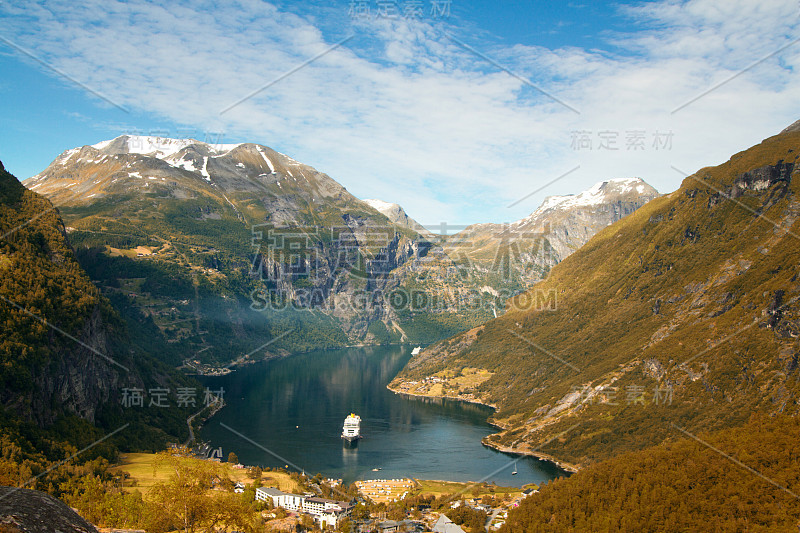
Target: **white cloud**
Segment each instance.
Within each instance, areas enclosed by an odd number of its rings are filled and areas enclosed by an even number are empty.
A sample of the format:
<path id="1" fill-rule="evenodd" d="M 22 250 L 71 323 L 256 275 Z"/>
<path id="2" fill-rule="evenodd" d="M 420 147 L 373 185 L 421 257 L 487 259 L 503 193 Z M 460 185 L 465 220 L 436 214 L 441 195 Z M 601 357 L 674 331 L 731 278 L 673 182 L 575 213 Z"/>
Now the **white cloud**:
<path id="1" fill-rule="evenodd" d="M 339 12 L 339 31 L 331 30 L 332 9 L 320 8 L 318 17 L 292 14 L 259 0 L 242 0 L 221 10 L 211 3 L 55 2 L 6 7 L 1 31 L 84 83 L 128 108 L 150 112 L 170 120 L 266 144 L 330 174 L 359 196 L 398 202 L 420 223 L 510 221 L 532 212 L 546 195 L 576 192 L 603 178 L 640 176 L 666 193 L 681 182 L 671 165 L 690 171 L 719 162 L 796 120 L 800 114 L 800 84 L 797 79 L 800 43 L 768 59 L 674 114 L 674 109 L 788 43 L 797 32 L 798 7 L 795 1 L 725 2 L 706 0 L 656 2 L 621 8 L 631 20 L 631 32 L 608 36 L 609 50 L 551 49 L 521 45 L 504 46 L 483 37 L 475 43 L 468 35 L 454 35 L 533 83 L 530 87 L 451 41 L 430 21 L 377 20 L 355 23 Z M 333 45 L 352 31 L 357 37 L 220 116 L 221 110 Z M 509 210 L 506 206 L 577 165 L 581 169 Z M 572 150 L 571 131 L 591 131 L 593 150 Z M 619 151 L 597 150 L 600 131 L 617 132 Z M 645 150 L 626 150 L 626 136 L 635 129 L 646 133 Z M 654 133 L 673 131 L 672 150 L 655 150 L 652 145 Z M 537 86 L 579 110 L 579 115 L 539 92 Z"/>

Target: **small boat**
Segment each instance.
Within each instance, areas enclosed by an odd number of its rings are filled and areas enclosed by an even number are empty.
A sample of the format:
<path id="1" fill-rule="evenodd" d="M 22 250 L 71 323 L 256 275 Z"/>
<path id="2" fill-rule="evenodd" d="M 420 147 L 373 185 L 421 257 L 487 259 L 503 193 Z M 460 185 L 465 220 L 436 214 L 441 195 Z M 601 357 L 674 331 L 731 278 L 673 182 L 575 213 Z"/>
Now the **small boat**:
<path id="1" fill-rule="evenodd" d="M 418 355 L 421 351 L 421 346 L 417 346 L 412 350 L 411 355 L 414 356 Z"/>
<path id="2" fill-rule="evenodd" d="M 373 472 L 377 472 L 381 470 L 381 468 L 377 467 L 379 468 L 373 468 L 372 470 Z"/>
<path id="3" fill-rule="evenodd" d="M 517 475 L 518 471 L 517 473 L 517 467 L 516 462 L 515 460 L 514 470 L 512 471 L 512 475 Z"/>

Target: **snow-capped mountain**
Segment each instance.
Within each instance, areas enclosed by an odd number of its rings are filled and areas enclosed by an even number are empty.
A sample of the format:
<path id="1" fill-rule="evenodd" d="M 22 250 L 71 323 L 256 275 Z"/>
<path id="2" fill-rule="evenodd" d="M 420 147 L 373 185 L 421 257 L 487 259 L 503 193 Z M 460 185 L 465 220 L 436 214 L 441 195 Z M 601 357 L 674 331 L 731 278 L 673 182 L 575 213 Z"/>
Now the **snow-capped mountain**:
<path id="1" fill-rule="evenodd" d="M 156 157 L 161 159 L 174 154 L 187 147 L 193 144 L 200 144 L 200 141 L 193 139 L 176 139 L 154 136 L 121 136 L 114 139 L 100 142 L 91 146 L 101 151 L 108 148 L 115 153 L 136 153 Z M 222 145 L 214 144 L 208 146 L 218 152 L 227 152 L 240 145 L 234 144 Z"/>
<path id="2" fill-rule="evenodd" d="M 191 139 L 176 139 L 124 135 L 115 139 L 65 151 L 43 172 L 25 181 L 27 187 L 50 198 L 58 205 L 87 205 L 104 198 L 112 198 L 135 192 L 182 200 L 195 199 L 210 195 L 218 198 L 226 205 L 235 209 L 240 220 L 258 222 L 265 207 L 269 206 L 269 221 L 291 223 L 298 220 L 295 214 L 306 204 L 313 205 L 329 201 L 361 204 L 345 188 L 325 174 L 265 146 L 250 143 L 215 145 Z M 234 201 L 236 195 L 247 195 L 250 204 L 255 196 L 259 198 L 260 209 L 254 205 L 245 210 Z"/>
<path id="3" fill-rule="evenodd" d="M 69 149 L 58 156 L 44 171 L 23 183 L 29 188 L 49 198 L 63 210 L 66 227 L 75 243 L 109 255 L 146 261 L 155 276 L 203 278 L 214 305 L 198 307 L 196 313 L 214 320 L 226 315 L 221 327 L 241 332 L 241 325 L 254 321 L 252 311 L 241 302 L 264 306 L 268 297 L 292 302 L 305 297 L 303 305 L 327 305 L 321 313 L 302 317 L 308 329 L 293 341 L 319 347 L 373 339 L 376 332 L 393 331 L 398 341 L 404 334 L 391 307 L 380 302 L 366 310 L 349 305 L 361 288 L 350 271 L 358 268 L 358 275 L 370 277 L 370 287 L 389 290 L 399 282 L 389 274 L 400 265 L 421 256 L 431 245 L 407 224 L 397 224 L 367 203 L 360 201 L 329 176 L 266 146 L 250 143 L 216 145 L 195 140 L 126 135 L 92 145 Z M 167 316 L 180 308 L 174 287 L 165 285 L 149 295 L 160 303 L 143 313 Z M 206 342 L 200 330 L 187 337 L 194 348 L 202 349 Z M 226 336 L 231 346 L 218 348 L 225 353 L 235 353 L 236 333 Z M 274 327 L 258 319 L 259 327 Z"/>
<path id="4" fill-rule="evenodd" d="M 469 242 L 468 256 L 480 262 L 496 258 L 503 248 L 512 245 L 518 258 L 510 267 L 520 268 L 520 274 L 530 281 L 526 274 L 539 272 L 556 264 L 586 243 L 595 233 L 636 210 L 650 200 L 659 196 L 657 190 L 639 178 L 624 178 L 601 181 L 577 195 L 550 196 L 529 216 L 508 224 L 479 224 L 468 226 L 455 240 L 460 243 Z"/>
<path id="5" fill-rule="evenodd" d="M 552 209 L 558 209 L 563 210 L 577 208 L 588 208 L 608 203 L 616 197 L 624 197 L 650 195 L 659 195 L 655 189 L 640 178 L 618 178 L 596 183 L 591 188 L 576 195 L 550 196 L 545 198 L 544 202 L 530 217 L 540 214 Z"/>
<path id="6" fill-rule="evenodd" d="M 376 199 L 364 199 L 363 202 L 384 215 L 390 220 L 396 224 L 413 230 L 427 237 L 431 237 L 433 235 L 416 221 L 407 215 L 405 211 L 400 205 Z"/>

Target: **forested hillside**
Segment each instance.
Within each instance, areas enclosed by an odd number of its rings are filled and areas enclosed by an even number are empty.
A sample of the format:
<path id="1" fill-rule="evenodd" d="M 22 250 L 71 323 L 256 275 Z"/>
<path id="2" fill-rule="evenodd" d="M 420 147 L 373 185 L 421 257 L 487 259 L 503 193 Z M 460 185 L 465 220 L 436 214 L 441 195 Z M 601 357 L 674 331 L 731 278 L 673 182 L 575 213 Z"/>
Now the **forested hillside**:
<path id="1" fill-rule="evenodd" d="M 555 532 L 583 532 L 702 531 L 732 532 L 749 531 L 796 531 L 800 523 L 800 454 L 796 445 L 800 437 L 800 423 L 796 417 L 780 416 L 775 418 L 756 416 L 742 427 L 697 436 L 701 441 L 686 436 L 676 428 L 674 441 L 644 450 L 630 453 L 597 464 L 568 478 L 562 478 L 540 488 L 540 492 L 527 497 L 516 510 L 512 510 L 501 533 Z"/>
<path id="2" fill-rule="evenodd" d="M 42 488 L 58 494 L 59 484 L 70 476 L 90 472 L 106 459 L 113 459 L 117 449 L 162 449 L 166 442 L 187 438 L 186 416 L 194 409 L 172 403 L 169 408 L 148 407 L 128 408 L 122 404 L 126 389 L 169 389 L 173 395 L 177 387 L 196 387 L 200 385 L 176 373 L 156 358 L 160 346 L 157 339 L 150 339 L 147 352 L 142 347 L 146 339 L 132 344 L 123 321 L 107 299 L 102 297 L 76 260 L 57 210 L 47 200 L 26 189 L 0 165 L 0 351 L 0 485 L 16 485 L 30 481 L 27 488 Z M 87 450 L 69 464 L 47 470 L 86 446 Z"/>

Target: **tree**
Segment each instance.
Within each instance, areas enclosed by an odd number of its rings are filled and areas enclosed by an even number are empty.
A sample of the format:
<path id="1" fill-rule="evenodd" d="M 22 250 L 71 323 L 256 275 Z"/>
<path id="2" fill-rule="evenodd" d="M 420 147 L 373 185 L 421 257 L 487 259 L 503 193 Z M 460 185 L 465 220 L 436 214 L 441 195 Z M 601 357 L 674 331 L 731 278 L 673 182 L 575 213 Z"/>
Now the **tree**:
<path id="1" fill-rule="evenodd" d="M 366 520 L 370 518 L 370 513 L 367 506 L 362 503 L 358 503 L 353 509 L 351 515 L 353 519 L 358 520 Z"/>
<path id="2" fill-rule="evenodd" d="M 254 486 L 261 486 L 262 480 L 262 476 L 263 472 L 262 467 L 256 466 L 248 469 L 248 474 L 254 481 Z"/>
<path id="3" fill-rule="evenodd" d="M 488 516 L 485 512 L 476 510 L 464 505 L 463 505 L 455 509 L 449 510 L 446 514 L 454 523 L 465 526 L 464 529 L 466 529 L 471 533 L 482 533 L 485 529 L 485 523 Z"/>
<path id="4" fill-rule="evenodd" d="M 239 464 L 239 459 L 237 455 L 233 452 L 230 452 L 228 456 L 227 462 L 231 464 Z"/>
<path id="5" fill-rule="evenodd" d="M 406 516 L 406 512 L 402 505 L 403 504 L 393 504 L 389 509 L 388 514 L 388 518 L 392 520 L 403 520 Z"/>
<path id="6" fill-rule="evenodd" d="M 315 529 L 315 521 L 310 515 L 306 514 L 302 514 L 300 520 L 300 524 L 304 530 L 311 530 Z"/>
<path id="7" fill-rule="evenodd" d="M 227 493 L 207 497 L 208 509 L 201 521 L 202 528 L 207 531 L 216 531 L 221 528 L 226 531 L 230 528 L 251 532 L 256 530 L 256 515 L 252 511 L 250 503 L 238 494 Z"/>

